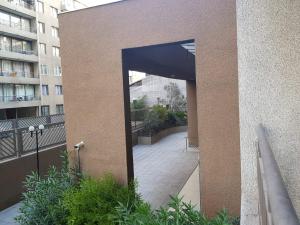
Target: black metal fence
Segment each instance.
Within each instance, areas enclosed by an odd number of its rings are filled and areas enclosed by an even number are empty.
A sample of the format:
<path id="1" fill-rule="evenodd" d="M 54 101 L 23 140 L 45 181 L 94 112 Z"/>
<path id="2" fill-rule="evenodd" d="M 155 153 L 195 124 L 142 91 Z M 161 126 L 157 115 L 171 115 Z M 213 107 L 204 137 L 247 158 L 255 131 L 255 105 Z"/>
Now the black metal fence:
<path id="1" fill-rule="evenodd" d="M 28 128 L 22 128 L 0 132 L 0 162 L 7 159 L 16 157 L 20 157 L 27 154 L 32 152 L 36 150 L 36 145 L 35 138 L 31 136 L 30 132 L 29 132 Z M 45 124 L 45 128 L 43 131 L 43 135 L 39 136 L 39 148 L 40 150 L 59 145 L 66 143 L 66 138 L 64 122 L 59 123 Z"/>
<path id="2" fill-rule="evenodd" d="M 30 126 L 37 126 L 41 124 L 46 125 L 44 124 L 48 124 L 64 122 L 64 115 L 62 114 L 57 114 L 55 115 L 44 116 L 36 117 L 32 117 L 16 119 L 6 120 L 0 120 L 0 132 L 7 131 L 20 128 L 27 128 Z"/>

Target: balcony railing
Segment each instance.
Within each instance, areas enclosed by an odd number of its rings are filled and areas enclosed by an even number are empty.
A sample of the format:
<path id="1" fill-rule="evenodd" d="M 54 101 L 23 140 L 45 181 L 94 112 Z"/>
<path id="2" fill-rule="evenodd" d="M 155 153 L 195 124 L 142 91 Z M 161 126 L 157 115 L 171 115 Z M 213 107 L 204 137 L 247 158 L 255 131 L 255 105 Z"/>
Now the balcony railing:
<path id="1" fill-rule="evenodd" d="M 11 21 L 0 19 L 0 25 L 7 26 L 5 27 L 10 27 L 18 30 L 25 31 L 33 33 L 36 33 L 36 29 L 34 29 L 30 26 L 22 26 L 22 23 L 15 23 Z"/>
<path id="2" fill-rule="evenodd" d="M 38 78 L 38 77 L 33 75 L 32 73 L 22 72 L 14 72 L 2 71 L 4 72 L 0 72 L 0 78 L 1 76 L 8 77 L 18 77 L 33 78 Z"/>
<path id="3" fill-rule="evenodd" d="M 15 5 L 20 6 L 24 8 L 29 9 L 34 11 L 35 9 L 35 8 L 34 4 L 28 2 L 23 0 L 7 0 L 7 2 L 8 2 Z M 31 0 L 30 2 L 32 2 Z"/>
<path id="4" fill-rule="evenodd" d="M 18 102 L 31 101 L 35 101 L 40 100 L 40 97 L 38 96 L 25 95 L 23 96 L 0 96 L 0 102 Z"/>
<path id="5" fill-rule="evenodd" d="M 276 162 L 271 148 L 266 136 L 265 130 L 263 126 L 259 125 L 257 129 L 258 141 L 257 167 L 258 173 L 259 201 L 259 211 L 260 225 L 300 225 L 300 224 L 285 185 L 281 176 L 279 168 Z"/>

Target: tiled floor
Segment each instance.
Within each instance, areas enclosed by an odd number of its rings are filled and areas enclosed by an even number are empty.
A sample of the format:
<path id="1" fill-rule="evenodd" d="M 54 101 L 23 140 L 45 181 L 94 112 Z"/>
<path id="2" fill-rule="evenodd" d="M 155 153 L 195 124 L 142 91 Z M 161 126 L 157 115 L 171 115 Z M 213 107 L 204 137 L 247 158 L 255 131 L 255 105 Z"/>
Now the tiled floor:
<path id="1" fill-rule="evenodd" d="M 185 149 L 185 142 L 186 132 L 181 132 L 169 136 L 152 145 L 136 145 L 133 150 L 135 175 L 139 184 L 138 190 L 146 201 L 150 202 L 153 208 L 158 208 L 158 207 L 166 204 L 169 200 L 169 196 L 178 194 L 189 177 L 193 172 L 198 163 L 198 153 L 190 151 L 186 152 Z M 18 213 L 19 203 L 9 208 L 0 212 L 0 225 L 16 225 L 14 218 Z"/>
<path id="2" fill-rule="evenodd" d="M 192 174 L 198 163 L 198 153 L 196 152 L 185 151 L 185 138 L 187 135 L 186 131 L 170 135 L 156 143 L 152 145 L 138 145 L 133 148 L 135 177 L 137 178 L 139 186 L 138 190 L 142 195 L 144 200 L 149 201 L 154 209 L 166 204 L 169 200 L 169 196 L 178 194 L 189 177 Z"/>

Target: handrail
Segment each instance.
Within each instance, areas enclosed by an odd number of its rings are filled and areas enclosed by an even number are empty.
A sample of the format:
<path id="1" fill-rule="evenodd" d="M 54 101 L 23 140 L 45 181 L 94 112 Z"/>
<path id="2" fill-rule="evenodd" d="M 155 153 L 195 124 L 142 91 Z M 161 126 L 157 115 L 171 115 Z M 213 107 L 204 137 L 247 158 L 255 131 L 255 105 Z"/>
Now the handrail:
<path id="1" fill-rule="evenodd" d="M 297 215 L 290 198 L 280 173 L 280 171 L 273 154 L 272 150 L 268 141 L 266 135 L 264 127 L 260 124 L 257 129 L 258 141 L 258 147 L 259 155 L 261 158 L 263 166 L 263 179 L 265 179 L 267 193 L 267 197 L 266 206 L 270 207 L 272 222 L 268 221 L 268 224 L 281 225 L 300 225 Z"/>

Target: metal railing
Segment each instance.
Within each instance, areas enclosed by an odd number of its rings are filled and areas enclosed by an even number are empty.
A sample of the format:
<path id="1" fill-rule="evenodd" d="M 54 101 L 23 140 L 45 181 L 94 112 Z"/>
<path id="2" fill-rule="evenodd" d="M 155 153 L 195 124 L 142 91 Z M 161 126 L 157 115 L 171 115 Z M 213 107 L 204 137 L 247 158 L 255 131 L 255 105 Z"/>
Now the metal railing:
<path id="1" fill-rule="evenodd" d="M 41 124 L 45 125 L 46 124 L 60 123 L 64 122 L 64 114 L 57 114 L 53 115 L 45 116 L 34 117 L 30 117 L 14 119 L 6 120 L 0 120 L 0 133 L 4 131 L 7 131 L 20 128 L 27 128 L 30 126 L 37 126 Z"/>
<path id="2" fill-rule="evenodd" d="M 260 224 L 263 225 L 300 225 L 300 224 L 285 185 L 281 176 L 280 171 L 273 154 L 272 150 L 268 141 L 264 127 L 260 124 L 257 129 L 258 141 L 257 165 L 258 175 L 259 203 L 259 210 Z"/>
<path id="3" fill-rule="evenodd" d="M 36 101 L 40 100 L 40 96 L 30 96 L 26 95 L 24 96 L 0 96 L 0 102 L 17 102 L 32 101 Z"/>
<path id="4" fill-rule="evenodd" d="M 32 28 L 34 27 L 28 26 L 23 26 L 22 23 L 15 23 L 11 21 L 2 19 L 0 19 L 0 24 L 4 26 L 9 27 L 23 31 L 31 32 L 32 33 L 36 33 L 36 29 Z"/>
<path id="5" fill-rule="evenodd" d="M 17 0 L 8 0 L 6 1 L 12 4 L 14 4 L 18 6 L 25 7 L 23 8 L 29 9 L 35 11 L 35 7 L 33 3 L 35 1 L 29 1 L 19 0 L 15 1 Z"/>
<path id="6" fill-rule="evenodd" d="M 17 53 L 25 55 L 37 55 L 36 51 L 32 50 L 27 50 L 17 49 L 13 49 L 13 48 L 8 50 L 4 48 L 1 49 L 0 47 L 0 51 L 4 52 L 8 52 Z"/>
<path id="7" fill-rule="evenodd" d="M 35 151 L 36 147 L 35 138 L 32 138 L 30 133 L 27 127 L 22 128 L 0 132 L 0 163 L 4 160 L 20 157 L 27 154 Z M 52 147 L 64 144 L 66 143 L 66 138 L 65 131 L 64 122 L 58 122 L 60 123 L 45 124 L 45 128 L 43 132 L 43 135 L 39 137 L 39 149 L 41 150 Z"/>
<path id="8" fill-rule="evenodd" d="M 38 78 L 38 76 L 34 76 L 34 74 L 32 73 L 30 73 L 22 71 L 15 72 L 13 71 L 2 71 L 1 73 L 0 71 L 0 76 L 9 77 L 18 77 L 33 78 Z"/>

